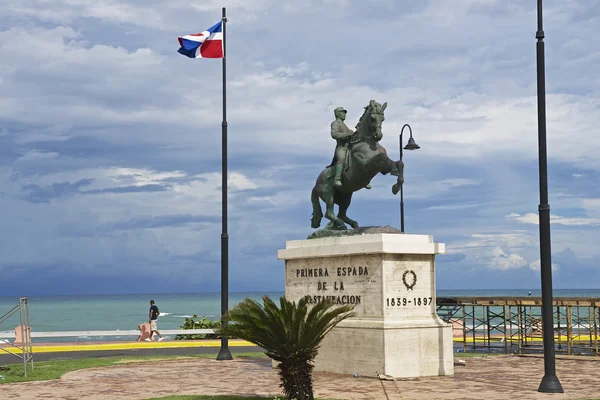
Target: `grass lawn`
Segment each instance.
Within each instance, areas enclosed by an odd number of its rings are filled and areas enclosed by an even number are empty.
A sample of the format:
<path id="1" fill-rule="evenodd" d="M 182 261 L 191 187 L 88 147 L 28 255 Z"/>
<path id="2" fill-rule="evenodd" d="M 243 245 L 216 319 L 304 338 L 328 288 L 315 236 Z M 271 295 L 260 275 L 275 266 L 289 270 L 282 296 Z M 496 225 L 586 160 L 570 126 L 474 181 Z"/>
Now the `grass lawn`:
<path id="1" fill-rule="evenodd" d="M 3 366 L 9 370 L 0 369 L 0 375 L 5 378 L 0 380 L 0 384 L 56 379 L 68 372 L 81 369 L 116 365 L 140 362 L 196 358 L 213 358 L 217 356 L 213 354 L 198 354 L 200 355 L 182 356 L 126 356 L 99 358 L 92 358 L 72 360 L 62 360 L 39 362 L 34 362 L 34 371 L 28 364 L 27 375 L 26 379 L 23 375 L 23 364 L 10 364 Z M 233 353 L 234 358 L 263 357 L 267 357 L 263 352 L 252 352 L 248 353 Z"/>

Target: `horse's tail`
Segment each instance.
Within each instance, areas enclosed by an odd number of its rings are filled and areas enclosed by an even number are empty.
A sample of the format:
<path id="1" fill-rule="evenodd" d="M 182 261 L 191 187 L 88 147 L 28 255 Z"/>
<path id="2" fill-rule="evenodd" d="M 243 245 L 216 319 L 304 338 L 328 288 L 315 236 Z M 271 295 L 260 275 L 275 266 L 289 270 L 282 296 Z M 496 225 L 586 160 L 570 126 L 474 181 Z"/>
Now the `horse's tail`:
<path id="1" fill-rule="evenodd" d="M 312 217 L 311 222 L 311 228 L 317 228 L 320 226 L 323 215 L 321 207 L 319 200 L 317 185 L 315 185 L 312 190 L 311 198 L 313 209 Z"/>

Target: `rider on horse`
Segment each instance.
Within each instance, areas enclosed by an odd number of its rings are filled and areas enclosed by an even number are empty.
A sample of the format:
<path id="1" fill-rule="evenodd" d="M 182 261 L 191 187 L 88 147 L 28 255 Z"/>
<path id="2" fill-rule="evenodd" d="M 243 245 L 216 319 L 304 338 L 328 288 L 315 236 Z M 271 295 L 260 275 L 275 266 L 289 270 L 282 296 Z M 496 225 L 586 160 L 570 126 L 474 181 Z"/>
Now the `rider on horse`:
<path id="1" fill-rule="evenodd" d="M 350 205 L 353 193 L 365 187 L 375 175 L 380 174 L 384 175 L 389 174 L 397 177 L 397 181 L 392 187 L 392 194 L 397 194 L 403 183 L 403 164 L 401 160 L 395 161 L 389 158 L 384 148 L 377 143 L 382 139 L 382 124 L 387 103 L 381 104 L 371 99 L 356 127 L 356 133 L 349 129 L 344 123 L 346 111 L 340 107 L 335 109 L 336 121 L 331 124 L 331 135 L 337 142 L 336 151 L 331 164 L 324 168 L 320 173 L 311 192 L 311 200 L 313 211 L 311 219 L 311 228 L 319 228 L 323 216 L 329 220 L 325 230 L 346 230 L 348 225 L 354 228 L 359 227 L 358 222 L 348 217 L 347 210 Z M 326 210 L 324 215 L 320 203 L 321 199 L 326 205 Z M 338 211 L 336 216 L 334 210 L 334 204 L 338 204 Z"/>
<path id="2" fill-rule="evenodd" d="M 346 164 L 348 158 L 351 145 L 351 140 L 355 133 L 349 128 L 348 128 L 344 122 L 347 112 L 343 107 L 338 107 L 334 110 L 334 114 L 337 119 L 331 123 L 331 137 L 336 140 L 336 147 L 333 161 L 331 165 L 335 165 L 335 170 L 334 187 L 342 187 L 341 176 Z M 371 185 L 367 184 L 364 188 L 371 189 Z"/>

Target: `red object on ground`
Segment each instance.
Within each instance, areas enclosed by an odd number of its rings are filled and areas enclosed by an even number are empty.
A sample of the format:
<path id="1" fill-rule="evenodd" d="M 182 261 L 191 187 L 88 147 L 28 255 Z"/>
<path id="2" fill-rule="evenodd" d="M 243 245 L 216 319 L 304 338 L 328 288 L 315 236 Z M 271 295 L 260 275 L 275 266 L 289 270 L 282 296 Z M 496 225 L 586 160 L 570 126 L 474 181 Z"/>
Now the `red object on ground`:
<path id="1" fill-rule="evenodd" d="M 13 343 L 13 345 L 19 346 L 23 344 L 23 335 L 22 328 L 23 326 L 24 330 L 25 335 L 29 338 L 28 342 L 31 343 L 31 327 L 29 327 L 24 325 L 20 325 L 14 328 L 15 332 L 15 339 Z"/>
<path id="2" fill-rule="evenodd" d="M 155 341 L 153 335 L 151 338 L 150 333 L 151 335 L 150 324 L 147 322 L 144 323 L 138 326 L 138 328 L 140 331 L 140 335 L 137 339 L 137 341 L 145 341 L 148 337 L 151 341 Z"/>

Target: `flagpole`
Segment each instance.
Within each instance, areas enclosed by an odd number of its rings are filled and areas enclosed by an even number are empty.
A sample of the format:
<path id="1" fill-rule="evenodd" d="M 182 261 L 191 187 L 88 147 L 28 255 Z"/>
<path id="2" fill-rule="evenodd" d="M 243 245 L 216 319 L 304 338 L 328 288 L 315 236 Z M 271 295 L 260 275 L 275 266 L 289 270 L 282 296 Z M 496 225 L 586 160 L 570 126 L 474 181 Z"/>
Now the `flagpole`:
<path id="1" fill-rule="evenodd" d="M 227 20 L 226 15 L 226 8 L 222 7 L 222 14 L 223 55 L 222 61 L 223 97 L 222 142 L 222 223 L 221 246 L 221 323 L 224 328 L 227 324 L 225 317 L 228 310 L 228 226 L 227 191 L 228 187 L 227 170 L 227 130 L 226 107 L 226 24 Z M 228 347 L 228 337 L 222 335 L 221 340 L 221 347 L 217 356 L 217 360 L 232 360 L 232 356 Z"/>

